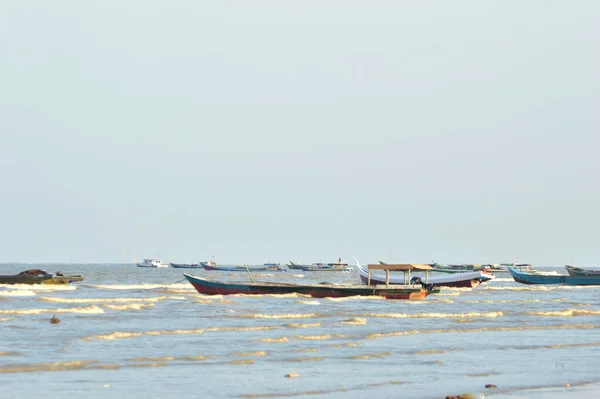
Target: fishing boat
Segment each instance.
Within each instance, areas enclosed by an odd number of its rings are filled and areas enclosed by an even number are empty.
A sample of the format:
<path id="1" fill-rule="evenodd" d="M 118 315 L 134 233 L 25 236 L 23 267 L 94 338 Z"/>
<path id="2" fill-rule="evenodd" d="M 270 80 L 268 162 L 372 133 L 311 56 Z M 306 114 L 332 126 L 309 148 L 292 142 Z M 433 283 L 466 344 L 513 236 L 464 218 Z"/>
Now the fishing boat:
<path id="1" fill-rule="evenodd" d="M 301 264 L 291 261 L 286 265 L 290 269 L 306 271 L 343 271 L 352 270 L 348 266 L 348 264 L 341 261 L 340 257 L 337 262 L 329 263 L 314 263 L 309 265 L 307 264 Z"/>
<path id="2" fill-rule="evenodd" d="M 438 275 L 428 275 L 428 272 L 436 270 L 428 264 L 419 265 L 417 264 L 406 264 L 414 268 L 407 270 L 425 271 L 426 275 L 426 282 L 441 287 L 456 287 L 477 288 L 481 283 L 492 280 L 496 277 L 492 274 L 481 271 L 465 271 L 461 273 L 457 273 Z M 369 275 L 369 272 L 362 267 L 357 261 L 356 268 L 363 283 L 369 285 L 385 284 L 388 277 L 389 284 L 406 284 L 407 279 L 410 280 L 410 274 L 402 276 L 386 276 L 386 277 Z M 386 265 L 386 264 L 380 261 L 380 265 Z"/>
<path id="3" fill-rule="evenodd" d="M 565 267 L 568 272 L 570 276 L 585 277 L 600 277 L 600 270 L 596 269 L 584 269 L 568 265 L 565 265 Z"/>
<path id="4" fill-rule="evenodd" d="M 253 295 L 286 294 L 296 293 L 318 298 L 360 296 L 379 296 L 388 299 L 395 299 L 418 300 L 423 299 L 432 293 L 439 292 L 438 288 L 432 285 L 420 282 L 420 280 L 413 280 L 414 284 L 399 285 L 391 284 L 369 286 L 354 284 L 298 284 L 274 282 L 259 282 L 253 281 L 252 276 L 250 282 L 228 282 L 216 281 L 183 273 L 185 277 L 200 294 L 211 295 L 221 295 L 240 294 Z M 388 265 L 392 269 L 398 265 Z"/>
<path id="5" fill-rule="evenodd" d="M 217 265 L 212 266 L 205 262 L 201 262 L 202 267 L 206 270 L 211 271 L 217 271 L 240 272 L 248 272 L 246 271 L 255 272 L 284 272 L 288 270 L 284 268 L 277 264 L 266 264 L 263 266 L 215 266 Z"/>
<path id="6" fill-rule="evenodd" d="M 162 261 L 163 260 L 157 259 L 144 259 L 141 261 L 137 260 L 133 263 L 135 263 L 137 267 L 141 267 L 160 268 L 165 268 L 170 266 Z"/>
<path id="7" fill-rule="evenodd" d="M 44 270 L 36 269 L 30 269 L 15 275 L 0 275 L 0 284 L 46 284 L 63 285 L 78 281 L 84 281 L 83 277 L 79 275 L 67 276 L 63 275 L 60 271 L 53 274 L 48 273 Z"/>
<path id="8" fill-rule="evenodd" d="M 600 276 L 578 276 L 564 275 L 545 273 L 539 273 L 528 271 L 522 271 L 516 268 L 510 267 L 508 269 L 515 281 L 524 284 L 552 284 L 575 285 L 600 285 Z"/>
<path id="9" fill-rule="evenodd" d="M 185 264 L 181 264 L 169 262 L 170 266 L 174 268 L 188 268 L 201 269 L 203 268 L 201 264 L 199 263 Z"/>

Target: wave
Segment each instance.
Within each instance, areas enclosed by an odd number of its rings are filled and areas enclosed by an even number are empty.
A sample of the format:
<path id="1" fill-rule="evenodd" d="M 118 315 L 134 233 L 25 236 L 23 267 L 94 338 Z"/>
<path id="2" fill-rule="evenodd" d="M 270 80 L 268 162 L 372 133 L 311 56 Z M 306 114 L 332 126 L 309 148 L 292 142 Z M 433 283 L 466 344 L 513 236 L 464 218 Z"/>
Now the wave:
<path id="1" fill-rule="evenodd" d="M 276 338 L 263 338 L 259 339 L 259 341 L 269 343 L 284 343 L 289 341 L 287 337 L 280 337 Z"/>
<path id="2" fill-rule="evenodd" d="M 233 356 L 247 357 L 248 356 L 255 356 L 260 357 L 267 356 L 267 352 L 261 351 L 256 351 L 254 352 L 248 352 L 234 353 Z"/>
<path id="3" fill-rule="evenodd" d="M 554 287 L 543 285 L 531 285 L 509 286 L 493 286 L 487 285 L 482 289 L 493 291 L 548 291 L 554 288 L 558 287 L 558 284 Z"/>
<path id="4" fill-rule="evenodd" d="M 0 309 L 0 314 L 31 314 L 54 313 L 72 313 L 95 314 L 100 314 L 105 313 L 103 309 L 95 305 L 91 305 L 86 307 L 58 308 L 54 308 L 50 309 L 46 308 L 28 309 L 12 309 L 8 310 Z"/>
<path id="5" fill-rule="evenodd" d="M 183 289 L 194 292 L 194 287 L 187 283 L 176 283 L 174 284 L 119 284 L 97 285 L 82 285 L 86 287 L 108 290 L 149 290 L 162 288 L 173 289 Z"/>
<path id="6" fill-rule="evenodd" d="M 316 300 L 296 300 L 296 303 L 300 304 L 311 305 L 320 305 L 320 302 Z"/>
<path id="7" fill-rule="evenodd" d="M 140 337 L 145 336 L 175 335 L 188 334 L 202 334 L 206 332 L 238 331 L 261 331 L 277 329 L 280 327 L 274 326 L 254 326 L 250 327 L 216 327 L 197 329 L 158 330 L 148 331 L 134 331 L 126 332 L 116 331 L 105 334 L 99 334 L 80 338 L 84 341 L 91 341 L 95 339 L 104 340 L 115 340 Z"/>
<path id="8" fill-rule="evenodd" d="M 427 334 L 436 333 L 440 334 L 455 333 L 487 332 L 514 331 L 519 331 L 554 330 L 577 329 L 591 329 L 598 328 L 593 324 L 565 324 L 561 325 L 539 326 L 526 326 L 504 327 L 485 327 L 477 328 L 455 329 L 439 329 L 417 330 L 411 330 L 383 333 L 375 333 L 367 335 L 367 339 L 374 339 L 398 336 L 403 336 L 421 334 Z"/>
<path id="9" fill-rule="evenodd" d="M 298 353 L 303 353 L 314 352 L 318 352 L 318 349 L 316 348 L 302 348 L 300 349 L 293 349 L 289 352 Z"/>
<path id="10" fill-rule="evenodd" d="M 370 300 L 377 301 L 384 300 L 382 301 L 387 301 L 388 300 L 384 297 L 380 296 L 365 296 L 358 295 L 354 296 L 344 297 L 339 297 L 323 298 L 323 299 L 334 302 L 357 301 L 355 300 L 361 301 Z"/>
<path id="11" fill-rule="evenodd" d="M 266 314 L 243 314 L 232 316 L 228 316 L 235 318 L 245 318 L 268 319 L 293 319 L 310 318 L 314 318 L 323 317 L 323 315 L 311 313 L 307 314 L 274 314 L 270 315 Z"/>
<path id="12" fill-rule="evenodd" d="M 105 308 L 113 310 L 141 310 L 145 308 L 153 307 L 157 306 L 155 304 L 151 303 L 143 304 L 145 303 L 136 303 L 134 304 L 110 305 L 107 304 L 103 305 Z"/>
<path id="13" fill-rule="evenodd" d="M 0 322 L 5 322 L 13 320 L 13 318 L 0 318 Z"/>
<path id="14" fill-rule="evenodd" d="M 91 364 L 96 362 L 90 361 L 69 361 L 67 362 L 56 362 L 40 363 L 36 363 L 21 365 L 9 365 L 5 367 L 0 367 L 0 373 L 30 372 L 47 371 L 53 371 L 76 370 L 82 369 Z"/>
<path id="15" fill-rule="evenodd" d="M 362 317 L 395 318 L 462 318 L 493 318 L 502 317 L 504 314 L 500 310 L 495 312 L 479 313 L 474 312 L 466 313 L 417 313 L 413 314 L 401 313 L 375 313 L 359 315 Z"/>
<path id="16" fill-rule="evenodd" d="M 399 381 L 388 381 L 382 383 L 362 384 L 352 387 L 336 388 L 306 391 L 288 392 L 270 392 L 262 394 L 255 394 L 257 393 L 239 395 L 240 398 L 252 399 L 267 398 L 295 397 L 300 396 L 315 397 L 318 395 L 325 395 L 335 393 L 344 393 L 344 396 L 348 396 L 348 393 L 354 391 L 361 391 L 384 386 L 387 385 L 400 385 L 405 382 Z M 297 377 L 301 374 L 294 373 L 290 373 L 286 375 L 290 377 Z"/>
<path id="17" fill-rule="evenodd" d="M 236 360 L 229 362 L 229 364 L 240 365 L 251 365 L 255 363 L 254 360 L 250 359 L 245 359 L 243 360 Z"/>
<path id="18" fill-rule="evenodd" d="M 7 297 L 21 297 L 32 296 L 36 296 L 36 293 L 30 290 L 15 290 L 13 291 L 0 291 L 0 296 Z"/>
<path id="19" fill-rule="evenodd" d="M 364 318 L 360 318 L 356 317 L 347 320 L 341 321 L 342 324 L 357 325 L 363 325 L 367 324 L 367 320 Z"/>
<path id="20" fill-rule="evenodd" d="M 304 340 L 308 340 L 312 341 L 319 340 L 329 340 L 335 337 L 337 337 L 341 338 L 345 337 L 344 335 L 340 335 L 336 334 L 335 335 L 329 334 L 325 334 L 323 335 L 306 336 L 298 335 L 294 336 L 295 339 Z"/>
<path id="21" fill-rule="evenodd" d="M 306 328 L 317 327 L 321 326 L 321 323 L 304 323 L 306 324 L 298 323 L 290 323 L 286 325 L 285 326 L 285 327 L 294 328 Z"/>
<path id="22" fill-rule="evenodd" d="M 167 356 L 162 357 L 138 357 L 134 358 L 126 359 L 127 361 L 136 362 L 157 362 L 178 361 L 201 361 L 206 360 L 212 358 L 209 356 L 187 356 L 183 357 Z"/>
<path id="23" fill-rule="evenodd" d="M 383 352 L 381 353 L 367 354 L 359 355 L 355 355 L 350 357 L 350 359 L 359 359 L 364 360 L 368 359 L 377 358 L 386 357 L 391 355 L 391 352 Z"/>
<path id="24" fill-rule="evenodd" d="M 49 292 L 54 291 L 72 291 L 78 288 L 74 285 L 69 285 L 47 284 L 0 284 L 0 288 L 3 288 L 15 290 L 40 291 L 45 291 Z"/>
<path id="25" fill-rule="evenodd" d="M 294 357 L 296 358 L 279 359 L 275 361 L 280 362 L 297 362 L 316 361 L 324 361 L 327 359 L 323 357 Z"/>
<path id="26" fill-rule="evenodd" d="M 159 297 L 137 298 L 73 298 L 51 297 L 40 297 L 39 300 L 48 302 L 61 303 L 111 303 L 134 302 L 156 302 L 166 300 L 185 300 L 186 298 L 182 296 L 161 296 Z"/>
<path id="27" fill-rule="evenodd" d="M 600 315 L 600 311 L 596 310 L 574 309 L 567 309 L 559 311 L 535 312 L 525 312 L 526 314 L 538 316 L 555 316 L 562 317 L 583 316 L 596 315 Z"/>

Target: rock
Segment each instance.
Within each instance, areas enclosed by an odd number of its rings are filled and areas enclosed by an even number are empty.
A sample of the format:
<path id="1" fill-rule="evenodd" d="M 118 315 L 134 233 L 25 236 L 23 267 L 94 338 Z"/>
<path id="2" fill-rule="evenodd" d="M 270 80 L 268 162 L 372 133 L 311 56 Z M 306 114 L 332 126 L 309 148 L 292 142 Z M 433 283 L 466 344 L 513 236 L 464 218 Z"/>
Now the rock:
<path id="1" fill-rule="evenodd" d="M 485 388 L 491 388 L 489 389 L 497 388 L 497 386 L 492 384 L 487 384 L 486 383 Z"/>
<path id="2" fill-rule="evenodd" d="M 56 317 L 54 313 L 51 319 L 50 318 L 50 323 L 53 324 L 58 324 L 62 321 Z"/>

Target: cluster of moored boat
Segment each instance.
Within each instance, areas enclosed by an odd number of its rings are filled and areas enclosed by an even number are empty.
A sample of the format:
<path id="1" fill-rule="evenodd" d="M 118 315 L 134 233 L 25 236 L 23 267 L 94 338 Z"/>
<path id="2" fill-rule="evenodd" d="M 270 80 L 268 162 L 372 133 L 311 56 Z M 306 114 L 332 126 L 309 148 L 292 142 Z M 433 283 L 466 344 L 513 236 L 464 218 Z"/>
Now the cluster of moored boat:
<path id="1" fill-rule="evenodd" d="M 295 293 L 318 297 L 377 296 L 392 299 L 423 299 L 429 295 L 438 293 L 442 287 L 462 287 L 475 288 L 481 284 L 494 279 L 495 275 L 486 268 L 476 268 L 459 270 L 451 268 L 441 271 L 439 265 L 423 264 L 388 264 L 381 262 L 363 267 L 357 261 L 353 268 L 357 272 L 362 284 L 337 284 L 333 283 L 301 284 L 274 282 L 255 282 L 252 273 L 259 271 L 283 271 L 288 270 L 275 263 L 265 264 L 261 267 L 235 266 L 217 266 L 215 262 L 198 262 L 202 269 L 210 271 L 221 271 L 244 272 L 248 273 L 249 281 L 217 281 L 184 273 L 185 278 L 192 284 L 199 293 L 211 295 L 246 294 L 284 294 Z M 562 275 L 555 272 L 543 272 L 534 270 L 529 264 L 508 266 L 506 269 L 517 283 L 530 284 L 600 285 L 600 270 L 584 269 L 566 265 L 567 274 Z M 77 281 L 83 281 L 83 277 L 78 275 L 66 276 L 59 272 L 52 274 L 40 269 L 30 269 L 15 275 L 0 275 L 0 284 L 66 284 Z M 309 271 L 348 270 L 348 266 L 339 259 L 337 263 L 325 264 L 302 265 L 291 262 L 286 266 L 296 270 Z M 199 266 L 179 265 L 173 267 L 199 268 Z M 401 276 L 390 272 L 403 272 Z M 144 260 L 152 262 L 157 260 Z"/>
<path id="2" fill-rule="evenodd" d="M 291 261 L 285 265 L 274 262 L 265 263 L 261 266 L 218 266 L 213 257 L 210 261 L 194 263 L 175 263 L 171 262 L 167 263 L 159 259 L 144 259 L 141 261 L 134 261 L 138 267 L 155 267 L 160 268 L 169 267 L 177 268 L 200 269 L 210 270 L 233 271 L 245 270 L 248 268 L 254 272 L 265 271 L 271 272 L 276 271 L 298 270 L 307 271 L 347 271 L 353 269 L 346 263 L 342 262 L 340 257 L 337 262 L 330 263 L 321 263 L 303 264 Z"/>

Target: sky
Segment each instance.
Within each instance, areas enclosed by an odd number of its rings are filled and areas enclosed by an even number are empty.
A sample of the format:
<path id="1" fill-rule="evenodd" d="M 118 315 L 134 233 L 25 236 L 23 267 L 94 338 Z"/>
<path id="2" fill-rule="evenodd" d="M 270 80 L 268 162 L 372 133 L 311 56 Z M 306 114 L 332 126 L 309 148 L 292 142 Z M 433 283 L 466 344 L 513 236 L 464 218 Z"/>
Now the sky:
<path id="1" fill-rule="evenodd" d="M 518 261 L 544 265 L 600 266 L 598 183 L 600 134 L 600 3 L 596 1 L 392 1 L 370 0 L 206 1 L 108 0 L 100 2 L 2 0 L 0 8 L 0 262 L 126 262 L 157 256 L 170 262 L 191 262 L 215 257 L 218 263 L 311 262 L 359 259 L 360 263 L 387 262 L 494 263 Z"/>

